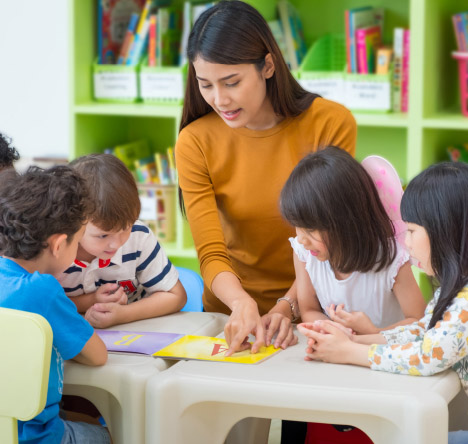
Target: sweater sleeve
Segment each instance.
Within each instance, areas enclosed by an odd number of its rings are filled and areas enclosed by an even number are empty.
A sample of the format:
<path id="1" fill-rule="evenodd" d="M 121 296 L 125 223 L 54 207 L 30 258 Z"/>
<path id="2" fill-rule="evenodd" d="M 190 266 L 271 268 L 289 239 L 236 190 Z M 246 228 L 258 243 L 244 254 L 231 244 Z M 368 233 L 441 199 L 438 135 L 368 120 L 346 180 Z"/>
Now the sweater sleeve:
<path id="1" fill-rule="evenodd" d="M 334 115 L 333 131 L 329 136 L 329 140 L 328 144 L 341 148 L 350 153 L 353 157 L 355 156 L 357 132 L 357 127 L 355 119 L 351 112 L 342 106 Z"/>
<path id="2" fill-rule="evenodd" d="M 237 275 L 233 269 L 229 258 L 219 217 L 214 191 L 205 157 L 199 142 L 194 135 L 189 132 L 187 128 L 181 132 L 176 144 L 175 154 L 180 186 L 184 202 L 186 213 L 199 259 L 201 272 L 205 285 L 211 289 L 212 282 L 216 275 L 223 271 L 227 271 Z"/>
<path id="3" fill-rule="evenodd" d="M 372 369 L 396 373 L 427 376 L 443 371 L 451 367 L 467 355 L 468 349 L 468 287 L 458 294 L 444 314 L 442 319 L 432 328 L 425 331 L 424 335 L 418 340 L 401 344 L 372 345 L 369 350 L 369 360 Z"/>

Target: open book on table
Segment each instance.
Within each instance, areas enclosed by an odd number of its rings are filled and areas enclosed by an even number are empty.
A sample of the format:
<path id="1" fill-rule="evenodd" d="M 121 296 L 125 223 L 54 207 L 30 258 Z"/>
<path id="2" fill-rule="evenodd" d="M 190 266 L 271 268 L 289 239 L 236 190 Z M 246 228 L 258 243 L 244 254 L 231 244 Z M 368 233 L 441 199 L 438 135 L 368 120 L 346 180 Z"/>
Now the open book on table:
<path id="1" fill-rule="evenodd" d="M 134 353 L 169 359 L 190 359 L 237 363 L 254 364 L 259 362 L 282 350 L 275 349 L 273 345 L 263 347 L 255 354 L 250 353 L 250 350 L 235 353 L 228 357 L 224 356 L 228 346 L 225 339 L 205 336 L 200 336 L 158 332 L 145 332 L 110 330 L 96 330 L 96 332 L 104 342 L 109 352 L 126 353 Z"/>

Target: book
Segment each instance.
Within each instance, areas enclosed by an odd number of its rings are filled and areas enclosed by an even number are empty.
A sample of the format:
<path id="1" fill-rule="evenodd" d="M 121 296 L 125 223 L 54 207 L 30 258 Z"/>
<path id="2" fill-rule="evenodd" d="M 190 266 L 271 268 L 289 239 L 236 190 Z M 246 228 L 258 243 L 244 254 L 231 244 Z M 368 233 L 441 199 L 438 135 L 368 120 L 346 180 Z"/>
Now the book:
<path id="1" fill-rule="evenodd" d="M 298 69 L 307 51 L 305 43 L 302 23 L 299 15 L 295 8 L 286 0 L 279 0 L 277 5 L 280 21 L 284 35 L 286 51 L 287 56 L 286 61 L 292 71 Z"/>
<path id="2" fill-rule="evenodd" d="M 127 59 L 126 64 L 132 66 L 136 66 L 138 63 L 145 49 L 147 42 L 148 33 L 149 33 L 150 20 L 148 17 L 145 21 L 139 33 L 135 35 L 135 38 L 133 42 L 131 51 Z"/>
<path id="3" fill-rule="evenodd" d="M 403 44 L 404 28 L 395 28 L 394 31 L 393 52 L 394 54 L 393 83 L 393 112 L 401 112 L 401 95 L 402 73 Z"/>
<path id="4" fill-rule="evenodd" d="M 166 154 L 161 154 L 163 153 L 156 152 L 154 155 L 157 173 L 159 180 L 160 185 L 167 185 L 171 184 L 171 175 L 170 171 L 168 158 Z"/>
<path id="5" fill-rule="evenodd" d="M 383 35 L 383 21 L 384 13 L 382 8 L 373 8 L 367 5 L 366 7 L 356 8 L 345 11 L 345 24 L 347 49 L 348 67 L 348 72 L 353 73 L 358 73 L 356 42 L 356 30 L 359 28 L 363 28 L 376 25 L 380 27 L 380 34 Z"/>
<path id="6" fill-rule="evenodd" d="M 410 52 L 410 29 L 405 29 L 403 33 L 403 53 L 402 57 L 401 80 L 401 112 L 408 112 L 408 101 L 409 79 L 409 74 Z"/>
<path id="7" fill-rule="evenodd" d="M 154 357 L 159 357 L 169 359 L 188 359 L 250 364 L 256 364 L 277 353 L 282 349 L 276 349 L 273 345 L 261 347 L 257 353 L 253 354 L 248 350 L 234 353 L 232 356 L 226 357 L 225 353 L 228 349 L 228 345 L 225 339 L 203 336 L 186 335 L 171 344 L 153 354 Z"/>
<path id="8" fill-rule="evenodd" d="M 117 62 L 117 64 L 125 64 L 129 49 L 133 41 L 134 37 L 134 33 L 137 25 L 138 19 L 138 14 L 134 13 L 131 16 L 130 20 L 120 52 Z"/>
<path id="9" fill-rule="evenodd" d="M 113 154 L 121 160 L 126 166 L 130 171 L 134 172 L 135 168 L 135 161 L 144 158 L 151 157 L 151 152 L 147 140 L 143 139 L 144 140 L 140 140 L 120 145 L 114 147 Z"/>
<path id="10" fill-rule="evenodd" d="M 379 25 L 375 25 L 356 29 L 356 50 L 357 56 L 358 72 L 362 74 L 367 74 L 375 72 L 376 58 L 376 52 L 381 43 L 381 30 Z"/>
<path id="11" fill-rule="evenodd" d="M 460 14 L 456 14 L 452 15 L 452 20 L 457 47 L 458 51 L 465 51 L 466 47 L 463 29 L 463 23 Z"/>
<path id="12" fill-rule="evenodd" d="M 377 49 L 376 58 L 376 74 L 383 75 L 389 73 L 391 64 L 393 57 L 393 49 L 384 47 Z"/>
<path id="13" fill-rule="evenodd" d="M 138 354 L 151 355 L 183 337 L 183 334 L 156 332 L 144 332 L 113 330 L 100 330 L 96 329 L 95 331 L 105 344 L 107 349 L 110 352 L 127 353 L 134 353 Z"/>
<path id="14" fill-rule="evenodd" d="M 148 52 L 148 66 L 152 67 L 156 66 L 156 47 L 157 25 L 157 15 L 153 13 L 150 17 L 149 33 Z"/>
<path id="15" fill-rule="evenodd" d="M 248 350 L 235 353 L 229 357 L 224 356 L 228 348 L 226 340 L 221 338 L 180 334 L 175 333 L 108 330 L 96 330 L 96 332 L 103 341 L 108 351 L 114 353 L 122 353 L 148 355 L 156 358 L 177 359 L 189 359 L 250 364 L 255 364 L 264 360 L 282 350 L 276 349 L 273 345 L 261 347 L 257 354 L 253 354 Z"/>
<path id="16" fill-rule="evenodd" d="M 283 29 L 281 25 L 280 20 L 273 20 L 268 22 L 268 24 L 273 35 L 283 56 L 283 58 L 287 61 L 288 56 L 287 51 Z"/>
<path id="17" fill-rule="evenodd" d="M 132 14 L 136 14 L 140 15 L 145 0 L 98 0 L 98 18 L 97 22 L 98 30 L 97 36 L 98 44 L 98 64 L 112 64 L 116 63 L 122 44 L 123 44 Z"/>

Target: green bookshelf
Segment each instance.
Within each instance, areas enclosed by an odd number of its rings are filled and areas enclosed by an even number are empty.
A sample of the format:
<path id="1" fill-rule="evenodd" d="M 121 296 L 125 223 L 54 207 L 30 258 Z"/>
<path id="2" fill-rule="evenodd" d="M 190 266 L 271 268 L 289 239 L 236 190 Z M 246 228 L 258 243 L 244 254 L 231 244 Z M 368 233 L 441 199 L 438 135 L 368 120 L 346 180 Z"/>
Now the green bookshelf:
<path id="1" fill-rule="evenodd" d="M 409 27 L 411 31 L 409 99 L 409 112 L 405 114 L 396 113 L 380 114 L 355 113 L 358 126 L 357 158 L 361 159 L 370 154 L 380 154 L 392 162 L 404 181 L 408 181 L 428 165 L 446 158 L 445 149 L 448 144 L 468 142 L 468 119 L 462 116 L 459 102 L 457 64 L 449 54 L 456 48 L 450 15 L 468 9 L 468 0 L 335 0 L 328 2 L 321 0 L 290 0 L 299 12 L 303 21 L 306 43 L 310 45 L 325 33 L 344 33 L 344 11 L 350 8 L 370 5 L 385 8 L 385 22 L 384 43 L 392 43 L 393 27 Z M 72 93 L 71 120 L 71 157 L 100 151 L 114 145 L 143 137 L 147 138 L 154 149 L 162 151 L 176 141 L 182 106 L 175 105 L 125 104 L 108 104 L 93 102 L 91 67 L 96 53 L 96 0 L 70 0 L 71 58 L 70 63 Z M 176 218 L 176 241 L 164 246 L 175 264 L 198 270 L 198 264 L 189 228 L 179 213 Z M 268 16 L 274 13 L 273 0 L 249 0 Z M 425 280 L 421 278 L 421 284 L 425 286 Z"/>

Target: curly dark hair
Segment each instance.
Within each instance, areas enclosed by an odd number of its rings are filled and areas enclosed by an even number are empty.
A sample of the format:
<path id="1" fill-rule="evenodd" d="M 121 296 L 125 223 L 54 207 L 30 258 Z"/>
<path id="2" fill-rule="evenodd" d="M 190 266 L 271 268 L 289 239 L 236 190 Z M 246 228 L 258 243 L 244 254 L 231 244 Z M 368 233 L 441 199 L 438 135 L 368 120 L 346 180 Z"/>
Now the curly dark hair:
<path id="1" fill-rule="evenodd" d="M 26 260 L 31 260 L 39 256 L 47 245 L 47 239 L 53 234 L 67 234 L 69 243 L 83 225 L 94 210 L 85 181 L 78 173 L 67 166 L 57 166 L 46 170 L 36 167 L 31 167 L 25 172 L 21 174 L 12 169 L 6 169 L 0 172 L 0 254 L 8 257 Z"/>
<path id="2" fill-rule="evenodd" d="M 11 139 L 4 134 L 0 133 L 0 170 L 14 166 L 13 163 L 19 159 L 19 154 L 15 147 L 11 146 Z"/>

